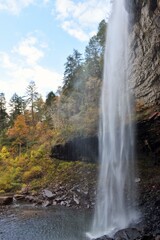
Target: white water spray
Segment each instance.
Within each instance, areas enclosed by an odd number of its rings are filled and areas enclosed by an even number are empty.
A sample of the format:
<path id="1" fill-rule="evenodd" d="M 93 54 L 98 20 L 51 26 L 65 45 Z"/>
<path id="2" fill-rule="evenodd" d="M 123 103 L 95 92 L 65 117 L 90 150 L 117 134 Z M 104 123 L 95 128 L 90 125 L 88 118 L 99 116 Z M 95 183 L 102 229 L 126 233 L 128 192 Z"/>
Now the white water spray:
<path id="1" fill-rule="evenodd" d="M 105 57 L 104 76 L 102 91 L 102 100 L 101 107 L 102 117 L 100 125 L 100 154 L 101 166 L 95 214 L 93 224 L 91 231 L 88 235 L 91 238 L 96 238 L 104 235 L 113 236 L 115 232 L 126 227 L 138 218 L 133 206 L 135 194 L 134 189 L 134 139 L 133 128 L 131 118 L 133 114 L 131 110 L 131 102 L 128 84 L 128 14 L 125 9 L 125 0 L 115 0 L 113 4 L 113 10 L 107 28 L 107 37 Z"/>

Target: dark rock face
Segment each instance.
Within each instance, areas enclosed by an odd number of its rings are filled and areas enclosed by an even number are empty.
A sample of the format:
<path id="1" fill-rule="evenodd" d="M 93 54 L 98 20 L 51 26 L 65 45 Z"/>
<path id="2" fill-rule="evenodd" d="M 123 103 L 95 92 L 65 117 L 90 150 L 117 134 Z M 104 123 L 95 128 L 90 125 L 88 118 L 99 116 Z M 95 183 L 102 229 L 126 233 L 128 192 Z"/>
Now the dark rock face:
<path id="1" fill-rule="evenodd" d="M 160 49 L 160 10 L 159 8 L 160 4 L 159 0 L 131 0 L 127 5 L 129 13 L 133 12 L 134 16 L 134 21 L 132 17 L 132 28 L 130 32 L 130 39 L 131 49 L 130 58 L 131 64 L 130 79 L 131 87 L 133 90 L 137 104 L 141 105 L 141 110 L 151 109 L 153 111 L 160 111 Z"/>
<path id="2" fill-rule="evenodd" d="M 78 137 L 71 140 L 64 144 L 60 144 L 53 147 L 51 153 L 51 157 L 56 158 L 62 160 L 69 160 L 74 161 L 78 160 L 86 162 L 96 162 L 98 157 L 98 140 L 97 136 L 93 136 L 95 137 L 85 137 L 87 138 Z"/>
<path id="3" fill-rule="evenodd" d="M 142 153 L 148 155 L 152 155 L 152 160 L 154 164 L 159 164 L 160 162 L 160 112 L 154 112 L 148 119 L 140 121 L 137 124 L 137 149 L 139 153 Z"/>

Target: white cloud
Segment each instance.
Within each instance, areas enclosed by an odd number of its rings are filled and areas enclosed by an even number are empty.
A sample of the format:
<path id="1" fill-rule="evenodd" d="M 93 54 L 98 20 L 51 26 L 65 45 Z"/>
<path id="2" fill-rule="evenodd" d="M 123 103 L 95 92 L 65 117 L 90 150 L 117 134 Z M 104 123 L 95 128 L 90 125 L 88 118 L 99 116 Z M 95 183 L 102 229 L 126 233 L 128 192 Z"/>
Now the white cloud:
<path id="1" fill-rule="evenodd" d="M 94 32 L 96 31 L 98 23 L 103 19 L 107 17 L 107 16 L 110 11 L 110 1 L 112 0 L 77 0 L 79 1 L 73 0 L 56 0 L 55 6 L 55 10 L 52 12 L 57 15 L 57 19 L 59 20 L 62 28 L 72 36 L 73 36 L 81 41 L 85 41 L 89 39 L 93 33 Z"/>
<path id="2" fill-rule="evenodd" d="M 44 58 L 45 56 L 44 48 L 40 48 L 45 44 L 40 43 L 37 38 L 32 36 L 28 36 L 27 38 L 23 40 L 15 47 L 13 49 L 11 53 L 4 52 L 0 52 L 0 64 L 1 80 L 0 79 L 1 92 L 5 92 L 8 101 L 15 92 L 21 96 L 25 94 L 25 90 L 31 80 L 35 82 L 37 87 L 38 92 L 42 94 L 44 98 L 48 92 L 52 90 L 55 92 L 62 83 L 63 76 L 54 70 L 43 66 L 40 61 L 40 60 Z"/>
<path id="3" fill-rule="evenodd" d="M 44 5 L 45 4 L 47 4 L 51 1 L 49 0 L 43 0 Z"/>
<path id="4" fill-rule="evenodd" d="M 43 51 L 39 49 L 34 45 L 36 45 L 38 44 L 37 39 L 34 37 L 31 36 L 27 38 L 21 42 L 18 46 L 19 47 L 14 48 L 13 52 L 17 53 L 22 56 L 26 58 L 26 62 L 30 65 L 32 65 L 37 64 L 38 60 L 40 60 L 44 55 Z"/>
<path id="5" fill-rule="evenodd" d="M 80 29 L 80 26 L 76 23 L 72 21 L 64 21 L 62 24 L 62 28 L 72 36 L 73 36 L 78 39 L 82 41 L 87 41 L 88 39 L 88 34 L 85 33 L 81 27 Z"/>
<path id="6" fill-rule="evenodd" d="M 51 1 L 49 0 L 37 0 L 39 1 L 35 0 L 0 0 L 0 11 L 7 11 L 11 13 L 11 14 L 18 15 L 22 10 L 30 5 L 34 4 L 42 6 L 40 5 L 44 4 L 47 4 Z"/>
<path id="7" fill-rule="evenodd" d="M 3 10 L 11 12 L 11 13 L 16 15 L 19 14 L 22 9 L 28 7 L 29 5 L 34 3 L 36 1 L 34 0 L 0 0 L 0 10 Z"/>

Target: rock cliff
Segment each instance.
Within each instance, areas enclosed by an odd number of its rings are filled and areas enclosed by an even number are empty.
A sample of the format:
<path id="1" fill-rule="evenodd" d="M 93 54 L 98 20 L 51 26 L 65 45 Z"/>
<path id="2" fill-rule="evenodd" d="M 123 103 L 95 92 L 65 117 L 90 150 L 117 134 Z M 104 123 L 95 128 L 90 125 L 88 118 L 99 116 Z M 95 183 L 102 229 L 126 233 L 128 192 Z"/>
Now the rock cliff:
<path id="1" fill-rule="evenodd" d="M 97 136 L 92 136 L 88 137 L 76 137 L 69 141 L 64 144 L 59 144 L 55 146 L 51 149 L 51 157 L 56 158 L 61 160 L 65 160 L 74 161 L 79 160 L 85 162 L 96 162 L 98 158 L 98 140 Z"/>
<path id="2" fill-rule="evenodd" d="M 131 15 L 131 19 L 130 40 L 131 48 L 130 59 L 131 63 L 130 80 L 136 100 L 137 111 L 141 113 L 140 116 L 143 117 L 155 111 L 160 111 L 160 0 L 132 0 L 127 6 L 128 10 Z"/>

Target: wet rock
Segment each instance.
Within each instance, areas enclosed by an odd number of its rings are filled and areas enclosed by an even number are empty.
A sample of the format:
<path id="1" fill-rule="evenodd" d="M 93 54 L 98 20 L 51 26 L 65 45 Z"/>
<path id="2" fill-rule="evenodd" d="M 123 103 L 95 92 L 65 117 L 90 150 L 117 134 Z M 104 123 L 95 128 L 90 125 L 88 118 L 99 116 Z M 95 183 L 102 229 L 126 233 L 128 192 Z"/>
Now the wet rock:
<path id="1" fill-rule="evenodd" d="M 71 201 L 67 201 L 66 203 L 66 207 L 70 207 L 71 205 Z"/>
<path id="2" fill-rule="evenodd" d="M 141 180 L 140 178 L 135 178 L 135 183 L 139 183 Z"/>
<path id="3" fill-rule="evenodd" d="M 79 199 L 75 194 L 73 197 L 74 202 L 78 205 L 80 204 L 80 200 Z"/>
<path id="4" fill-rule="evenodd" d="M 42 192 L 42 194 L 44 198 L 52 199 L 57 195 L 54 194 L 50 191 L 46 189 L 45 188 Z"/>
<path id="5" fill-rule="evenodd" d="M 34 206 L 42 205 L 43 203 L 43 201 L 39 199 L 35 199 L 33 205 Z"/>
<path id="6" fill-rule="evenodd" d="M 88 189 L 83 191 L 82 189 L 82 193 L 84 196 L 88 196 L 89 192 Z"/>
<path id="7" fill-rule="evenodd" d="M 157 235 L 155 238 L 155 240 L 160 240 L 160 235 Z"/>
<path id="8" fill-rule="evenodd" d="M 109 237 L 106 235 L 107 236 L 103 236 L 99 238 L 95 239 L 92 240 L 113 240 L 113 239 Z"/>
<path id="9" fill-rule="evenodd" d="M 157 0 L 157 6 L 160 11 L 160 0 Z"/>
<path id="10" fill-rule="evenodd" d="M 66 206 L 66 202 L 65 201 L 61 201 L 60 205 L 62 206 Z"/>
<path id="11" fill-rule="evenodd" d="M 53 201 L 52 205 L 55 206 L 57 205 L 57 202 L 55 201 Z"/>
<path id="12" fill-rule="evenodd" d="M 42 205 L 43 207 L 47 207 L 51 205 L 51 202 L 47 200 L 43 202 Z"/>
<path id="13" fill-rule="evenodd" d="M 11 196 L 0 196 L 0 205 L 10 205 L 13 201 L 13 197 Z"/>
<path id="14" fill-rule="evenodd" d="M 114 238 L 116 240 L 123 240 L 121 239 L 126 240 L 134 240 L 142 237 L 142 234 L 135 228 L 127 228 L 125 229 L 119 230 L 119 231 L 115 233 Z"/>
<path id="15" fill-rule="evenodd" d="M 56 197 L 55 200 L 57 203 L 62 203 L 60 202 L 64 200 L 64 196 L 60 196 L 62 197 Z"/>
<path id="16" fill-rule="evenodd" d="M 145 235 L 140 238 L 142 240 L 154 240 L 155 239 L 153 235 Z"/>
<path id="17" fill-rule="evenodd" d="M 21 200 L 25 200 L 25 195 L 19 194 L 15 194 L 14 197 L 14 199 L 18 201 Z"/>
<path id="18" fill-rule="evenodd" d="M 28 195 L 26 197 L 25 195 L 25 200 L 29 202 L 36 202 L 35 197 Z"/>
<path id="19" fill-rule="evenodd" d="M 155 202 L 155 207 L 160 207 L 160 199 L 156 201 Z"/>

